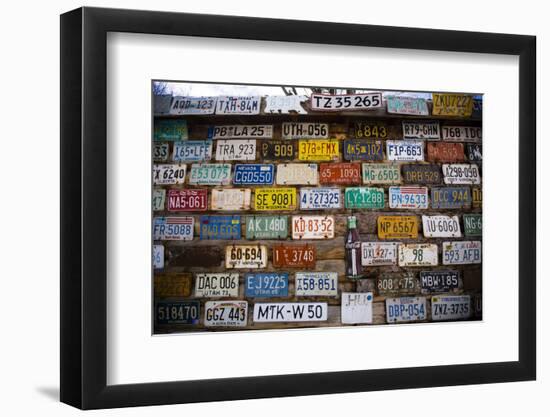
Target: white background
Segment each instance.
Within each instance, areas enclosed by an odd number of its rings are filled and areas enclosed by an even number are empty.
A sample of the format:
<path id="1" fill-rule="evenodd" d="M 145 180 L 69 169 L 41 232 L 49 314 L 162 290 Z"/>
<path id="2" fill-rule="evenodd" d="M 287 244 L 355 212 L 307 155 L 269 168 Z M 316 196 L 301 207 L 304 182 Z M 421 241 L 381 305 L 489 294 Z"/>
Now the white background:
<path id="1" fill-rule="evenodd" d="M 3 333 L 0 360 L 2 401 L 0 408 L 6 415 L 72 415 L 78 411 L 57 403 L 58 383 L 58 310 L 59 162 L 58 93 L 59 89 L 58 14 L 82 4 L 71 1 L 60 1 L 50 4 L 35 1 L 4 6 L 1 24 L 3 97 L 0 102 L 2 118 L 1 137 L 8 146 L 1 151 L 0 176 L 5 196 L 2 200 L 2 300 L 0 307 Z M 336 413 L 383 413 L 387 415 L 429 415 L 462 416 L 466 414 L 519 415 L 542 415 L 549 408 L 545 396 L 550 388 L 550 370 L 544 351 L 548 352 L 549 330 L 541 325 L 550 319 L 539 295 L 539 376 L 537 382 L 310 397 L 104 411 L 96 413 L 102 415 L 179 415 L 183 413 L 206 416 L 224 414 L 224 416 L 301 414 L 332 415 Z M 546 43 L 550 36 L 550 30 L 545 19 L 547 12 L 535 1 L 487 3 L 476 1 L 461 1 L 448 10 L 444 1 L 415 2 L 394 0 L 390 3 L 340 2 L 325 5 L 281 0 L 269 4 L 252 1 L 204 1 L 182 4 L 178 1 L 128 1 L 88 1 L 88 5 L 274 17 L 454 29 L 536 34 L 538 38 L 538 97 L 549 96 L 548 84 L 539 77 L 547 67 L 550 52 Z M 539 214 L 547 202 L 542 196 L 543 184 L 547 183 L 548 169 L 543 173 L 542 156 L 550 150 L 542 140 L 546 132 L 539 128 Z M 539 215 L 539 260 L 548 248 L 548 221 Z M 539 294 L 545 294 L 550 290 L 543 266 L 539 268 Z M 541 115 L 548 111 L 539 99 L 538 116 L 542 127 Z"/>

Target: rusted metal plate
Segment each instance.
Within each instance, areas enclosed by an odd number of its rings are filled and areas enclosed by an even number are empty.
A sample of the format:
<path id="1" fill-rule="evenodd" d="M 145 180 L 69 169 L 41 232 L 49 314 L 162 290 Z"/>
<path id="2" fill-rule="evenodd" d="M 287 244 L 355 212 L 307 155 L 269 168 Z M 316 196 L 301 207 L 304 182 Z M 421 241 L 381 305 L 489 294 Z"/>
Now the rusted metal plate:
<path id="1" fill-rule="evenodd" d="M 289 210 L 287 211 L 295 210 L 297 203 L 296 188 L 290 187 L 292 188 L 259 188 L 255 190 L 255 205 L 254 209 L 258 211 L 283 210 Z"/>
<path id="2" fill-rule="evenodd" d="M 424 144 L 422 141 L 406 140 L 388 140 L 386 143 L 386 156 L 389 161 L 424 161 Z"/>
<path id="3" fill-rule="evenodd" d="M 228 185 L 231 180 L 231 164 L 214 163 L 212 164 L 192 164 L 189 176 L 189 183 L 193 185 Z"/>
<path id="4" fill-rule="evenodd" d="M 225 265 L 227 269 L 236 268 L 265 268 L 267 265 L 267 247 L 264 245 L 226 245 L 225 260 Z"/>
<path id="5" fill-rule="evenodd" d="M 414 239 L 418 237 L 418 220 L 417 216 L 378 216 L 377 222 L 378 230 L 378 237 L 381 239 L 397 239 L 410 238 Z"/>
<path id="6" fill-rule="evenodd" d="M 327 296 L 325 297 L 337 296 L 338 292 L 338 274 L 335 272 L 297 272 L 295 275 L 295 295 L 298 296 Z"/>
<path id="7" fill-rule="evenodd" d="M 461 281 L 460 280 L 460 272 L 447 270 L 448 271 L 420 271 L 420 284 L 423 292 L 431 293 L 434 292 L 448 292 L 452 290 L 460 288 Z"/>
<path id="8" fill-rule="evenodd" d="M 338 160 L 339 156 L 339 141 L 334 139 L 313 139 L 311 140 L 303 139 L 298 142 L 299 151 L 298 154 L 299 160 L 306 161 L 325 161 Z"/>
<path id="9" fill-rule="evenodd" d="M 408 272 L 403 273 L 382 273 L 376 280 L 376 286 L 378 294 L 383 296 L 394 295 L 412 295 L 420 292 L 420 284 L 414 273 Z"/>
<path id="10" fill-rule="evenodd" d="M 472 187 L 472 206 L 475 208 L 482 208 L 482 189 L 478 187 Z"/>
<path id="11" fill-rule="evenodd" d="M 355 138 L 360 139 L 360 138 L 377 139 L 384 139 L 388 138 L 389 133 L 389 129 L 386 123 L 382 122 L 365 121 L 355 122 Z"/>
<path id="12" fill-rule="evenodd" d="M 271 139 L 273 136 L 273 125 L 222 125 L 220 126 L 210 126 L 207 134 L 209 139 Z"/>
<path id="13" fill-rule="evenodd" d="M 277 164 L 276 183 L 279 185 L 317 185 L 319 181 L 318 169 L 318 165 L 313 163 L 309 164 L 305 163 L 290 163 L 286 164 Z"/>
<path id="14" fill-rule="evenodd" d="M 299 245 L 293 245 L 284 244 L 280 245 L 273 246 L 273 267 L 280 267 L 305 268 L 311 268 L 315 266 L 316 258 L 316 250 L 314 245 L 305 244 Z"/>
<path id="15" fill-rule="evenodd" d="M 313 111 L 349 111 L 366 110 L 380 108 L 382 107 L 382 94 L 379 92 L 372 92 L 374 93 L 356 94 L 343 94 L 339 95 L 319 94 L 312 94 L 310 104 Z"/>
<path id="16" fill-rule="evenodd" d="M 429 142 L 427 145 L 426 161 L 433 162 L 447 163 L 458 162 L 462 162 L 465 160 L 464 149 L 464 145 L 461 143 L 433 143 Z"/>
<path id="17" fill-rule="evenodd" d="M 433 209 L 450 209 L 469 208 L 472 203 L 472 196 L 469 187 L 433 187 L 431 190 L 431 204 Z"/>
<path id="18" fill-rule="evenodd" d="M 481 263 L 481 252 L 482 246 L 480 241 L 461 241 L 457 242 L 443 242 L 442 247 L 442 257 L 444 265 L 477 264 Z"/>
<path id="19" fill-rule="evenodd" d="M 233 211 L 250 210 L 251 192 L 249 188 L 244 189 L 226 188 L 224 189 L 213 189 L 211 193 L 211 210 L 228 211 Z"/>
<path id="20" fill-rule="evenodd" d="M 433 102 L 432 115 L 447 116 L 470 117 L 473 110 L 473 97 L 465 94 L 455 94 L 447 93 L 443 94 L 433 93 L 432 98 Z"/>
<path id="21" fill-rule="evenodd" d="M 256 115 L 260 113 L 261 97 L 259 96 L 221 96 L 217 98 L 216 111 L 216 115 Z"/>
<path id="22" fill-rule="evenodd" d="M 398 243 L 390 242 L 361 242 L 361 264 L 364 266 L 371 266 L 394 265 L 397 263 L 397 249 Z"/>
<path id="23" fill-rule="evenodd" d="M 155 189 L 153 190 L 152 203 L 153 211 L 163 211 L 165 206 L 165 204 L 166 190 L 162 189 Z"/>
<path id="24" fill-rule="evenodd" d="M 206 211 L 208 208 L 208 193 L 206 189 L 186 189 L 176 190 L 172 189 L 168 191 L 168 202 L 167 207 L 168 211 L 179 211 L 183 212 L 190 211 Z"/>
<path id="25" fill-rule="evenodd" d="M 362 187 L 345 188 L 345 208 L 356 208 L 379 209 L 384 208 L 385 203 L 384 192 L 384 188 Z"/>
<path id="26" fill-rule="evenodd" d="M 205 114 L 214 114 L 216 107 L 217 97 L 195 97 L 175 96 L 172 100 L 169 113 L 173 115 Z"/>
<path id="27" fill-rule="evenodd" d="M 286 239 L 288 235 L 288 216 L 245 216 L 246 228 L 246 239 Z"/>
<path id="28" fill-rule="evenodd" d="M 447 295 L 443 296 L 433 296 L 431 299 L 431 306 L 432 320 L 435 321 L 456 320 L 467 319 L 471 317 L 472 313 L 470 297 L 469 295 L 458 295 L 454 296 Z"/>
<path id="29" fill-rule="evenodd" d="M 335 228 L 335 220 L 333 216 L 296 215 L 298 216 L 292 216 L 291 220 L 292 230 L 292 239 L 316 240 L 321 239 L 330 239 L 334 238 Z"/>
<path id="30" fill-rule="evenodd" d="M 434 266 L 438 265 L 438 246 L 435 244 L 400 244 L 398 250 L 398 266 Z"/>
<path id="31" fill-rule="evenodd" d="M 329 125 L 325 123 L 314 123 L 292 122 L 282 123 L 282 139 L 301 139 L 308 138 L 312 139 L 327 138 L 329 137 Z"/>
<path id="32" fill-rule="evenodd" d="M 155 143 L 153 146 L 153 161 L 158 162 L 165 162 L 168 160 L 169 152 L 169 144 L 167 143 Z"/>
<path id="33" fill-rule="evenodd" d="M 478 167 L 476 164 L 443 164 L 442 168 L 444 179 L 445 184 L 460 184 L 480 184 L 481 179 Z"/>
<path id="34" fill-rule="evenodd" d="M 481 236 L 482 234 L 482 214 L 464 214 L 463 217 L 464 234 L 468 237 Z"/>
<path id="35" fill-rule="evenodd" d="M 194 297 L 238 297 L 239 293 L 239 273 L 228 273 L 224 272 L 222 273 L 199 273 L 195 275 L 195 290 Z"/>
<path id="36" fill-rule="evenodd" d="M 191 246 L 180 247 L 173 247 L 165 249 L 168 253 L 167 264 L 172 267 L 217 267 L 221 266 L 222 260 L 222 252 L 220 246 L 203 246 L 199 247 Z"/>
<path id="37" fill-rule="evenodd" d="M 289 96 L 267 96 L 265 99 L 265 106 L 264 113 L 287 114 L 293 113 L 302 114 L 307 114 L 307 111 L 302 107 L 301 103 L 307 101 L 307 96 L 301 95 L 291 95 Z"/>
<path id="38" fill-rule="evenodd" d="M 164 246 L 162 245 L 153 245 L 153 268 L 156 269 L 163 269 L 164 267 Z"/>
<path id="39" fill-rule="evenodd" d="M 193 140 L 193 141 L 174 142 L 173 158 L 172 156 L 173 161 L 178 162 L 210 161 L 212 154 L 212 140 L 197 141 Z"/>
<path id="40" fill-rule="evenodd" d="M 320 173 L 319 178 L 321 184 L 349 185 L 361 184 L 361 168 L 360 164 L 354 163 L 320 163 Z"/>
<path id="41" fill-rule="evenodd" d="M 440 184 L 442 179 L 441 170 L 440 166 L 436 164 L 404 164 L 402 167 L 402 177 L 404 182 L 408 184 L 418 184 L 427 185 Z"/>
<path id="42" fill-rule="evenodd" d="M 183 216 L 181 217 L 155 217 L 153 220 L 153 240 L 192 240 L 194 233 L 194 217 L 190 216 Z"/>
<path id="43" fill-rule="evenodd" d="M 189 273 L 182 273 L 178 274 L 172 273 L 174 274 L 156 274 L 154 277 L 154 293 L 155 297 L 189 297 L 191 294 L 192 275 Z"/>
<path id="44" fill-rule="evenodd" d="M 460 224 L 458 216 L 447 216 L 443 215 L 427 216 L 422 215 L 423 229 L 423 233 L 425 237 L 460 237 L 462 236 L 460 228 Z"/>
<path id="45" fill-rule="evenodd" d="M 427 187 L 422 187 L 408 186 L 406 187 L 389 187 L 389 207 L 395 209 L 428 209 L 428 191 Z"/>
<path id="46" fill-rule="evenodd" d="M 452 126 L 442 125 L 442 137 L 444 141 L 467 142 L 480 142 L 482 139 L 482 127 L 462 126 Z"/>
<path id="47" fill-rule="evenodd" d="M 360 293 L 343 292 L 341 296 L 341 320 L 342 324 L 368 324 L 373 322 L 373 296 L 372 292 Z"/>
<path id="48" fill-rule="evenodd" d="M 155 303 L 155 320 L 157 325 L 171 325 L 175 324 L 180 325 L 196 325 L 199 323 L 200 311 L 200 303 L 197 301 L 171 301 L 157 300 Z"/>
<path id="49" fill-rule="evenodd" d="M 429 115 L 429 111 L 428 106 L 426 100 L 422 98 L 389 96 L 387 99 L 387 112 L 391 114 L 419 115 Z"/>
<path id="50" fill-rule="evenodd" d="M 421 321 L 426 320 L 427 316 L 426 311 L 426 297 L 401 297 L 399 298 L 390 298 L 386 299 L 386 321 L 389 323 Z"/>
<path id="51" fill-rule="evenodd" d="M 218 161 L 252 161 L 256 159 L 256 139 L 229 140 L 221 139 L 216 141 L 216 152 L 215 159 Z"/>
<path id="52" fill-rule="evenodd" d="M 369 140 L 363 139 L 345 139 L 343 145 L 343 151 L 344 159 L 349 161 L 362 160 L 376 161 L 383 160 L 384 158 L 382 141 Z"/>
<path id="53" fill-rule="evenodd" d="M 246 327 L 248 314 L 248 303 L 245 301 L 235 300 L 227 301 L 209 301 L 205 303 L 204 325 L 207 327 Z"/>
<path id="54" fill-rule="evenodd" d="M 153 167 L 153 185 L 168 185 L 183 184 L 185 180 L 186 172 L 186 164 L 154 164 Z"/>
<path id="55" fill-rule="evenodd" d="M 362 173 L 363 183 L 371 185 L 380 184 L 397 184 L 401 182 L 401 175 L 399 165 L 395 164 L 367 163 L 362 163 Z"/>
<path id="56" fill-rule="evenodd" d="M 342 200 L 340 190 L 340 188 L 320 187 L 314 188 L 300 188 L 300 210 L 314 210 L 337 209 L 342 207 Z"/>
<path id="57" fill-rule="evenodd" d="M 227 216 L 215 216 L 210 215 L 206 216 L 200 216 L 199 222 L 200 224 L 200 240 L 222 240 L 241 239 L 241 223 L 239 215 Z"/>
<path id="58" fill-rule="evenodd" d="M 440 138 L 440 126 L 438 121 L 406 121 L 406 120 L 402 122 L 403 136 L 404 139 L 416 139 L 439 140 Z"/>
<path id="59" fill-rule="evenodd" d="M 326 321 L 328 317 L 328 303 L 255 303 L 253 314 L 253 322 L 299 322 L 322 321 Z"/>
<path id="60" fill-rule="evenodd" d="M 478 144 L 469 143 L 467 144 L 466 145 L 466 153 L 467 157 L 470 162 L 481 162 L 482 160 L 482 145 Z"/>
<path id="61" fill-rule="evenodd" d="M 298 154 L 296 141 L 267 140 L 269 141 L 263 141 L 259 143 L 261 157 L 265 160 L 285 161 L 294 160 Z"/>
<path id="62" fill-rule="evenodd" d="M 186 120 L 180 119 L 156 119 L 154 123 L 154 141 L 179 141 L 188 139 L 188 129 Z"/>

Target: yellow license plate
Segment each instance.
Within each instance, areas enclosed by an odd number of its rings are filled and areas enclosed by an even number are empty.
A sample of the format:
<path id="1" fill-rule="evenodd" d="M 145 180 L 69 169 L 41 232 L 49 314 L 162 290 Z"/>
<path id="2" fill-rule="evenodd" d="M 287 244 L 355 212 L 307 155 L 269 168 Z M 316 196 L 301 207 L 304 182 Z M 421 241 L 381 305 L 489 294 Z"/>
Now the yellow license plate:
<path id="1" fill-rule="evenodd" d="M 433 106 L 432 115 L 451 116 L 470 117 L 473 110 L 473 100 L 472 96 L 461 94 L 439 94 L 433 93 Z"/>
<path id="2" fill-rule="evenodd" d="M 254 202 L 255 200 L 255 210 L 263 211 L 268 210 L 296 210 L 296 188 L 291 187 L 289 188 L 256 188 Z"/>
<path id="3" fill-rule="evenodd" d="M 339 141 L 334 139 L 330 139 L 328 140 L 299 140 L 299 160 L 308 161 L 328 161 L 337 160 L 339 157 Z"/>
<path id="4" fill-rule="evenodd" d="M 192 278 L 191 274 L 187 273 L 179 274 L 174 273 L 170 274 L 160 274 L 154 276 L 154 293 L 156 297 L 187 297 L 191 295 L 191 286 Z"/>
<path id="5" fill-rule="evenodd" d="M 472 190 L 472 204 L 474 208 L 481 208 L 482 206 L 482 192 L 481 188 L 473 187 Z"/>
<path id="6" fill-rule="evenodd" d="M 378 226 L 378 238 L 383 239 L 410 238 L 418 238 L 418 218 L 415 216 L 379 216 L 377 220 Z"/>

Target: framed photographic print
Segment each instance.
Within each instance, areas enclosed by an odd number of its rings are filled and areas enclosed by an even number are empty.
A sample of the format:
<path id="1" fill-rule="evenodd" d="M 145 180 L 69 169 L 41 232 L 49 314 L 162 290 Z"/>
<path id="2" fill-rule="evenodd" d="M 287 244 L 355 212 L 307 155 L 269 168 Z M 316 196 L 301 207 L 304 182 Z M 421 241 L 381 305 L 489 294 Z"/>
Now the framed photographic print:
<path id="1" fill-rule="evenodd" d="M 530 380 L 535 378 L 535 38 L 526 36 L 160 12 L 81 8 L 61 16 L 62 177 L 61 366 L 61 401 L 86 409 Z"/>

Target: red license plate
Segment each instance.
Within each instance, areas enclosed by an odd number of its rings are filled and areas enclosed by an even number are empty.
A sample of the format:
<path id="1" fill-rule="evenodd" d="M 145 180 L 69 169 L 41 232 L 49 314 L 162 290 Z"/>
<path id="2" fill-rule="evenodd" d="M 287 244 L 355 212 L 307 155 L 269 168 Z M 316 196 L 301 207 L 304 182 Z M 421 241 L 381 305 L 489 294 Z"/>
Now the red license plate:
<path id="1" fill-rule="evenodd" d="M 357 163 L 320 163 L 320 184 L 361 184 L 361 166 Z"/>
<path id="2" fill-rule="evenodd" d="M 465 160 L 464 147 L 462 143 L 427 143 L 427 161 L 432 162 L 441 162 L 445 163 L 456 162 L 461 162 Z"/>
<path id="3" fill-rule="evenodd" d="M 168 211 L 186 212 L 193 211 L 206 211 L 208 207 L 207 189 L 186 189 L 184 190 L 169 190 L 168 195 Z"/>
<path id="4" fill-rule="evenodd" d="M 304 244 L 306 245 L 284 245 L 274 246 L 273 251 L 273 266 L 278 267 L 287 267 L 310 268 L 315 266 L 316 254 L 315 246 Z"/>

